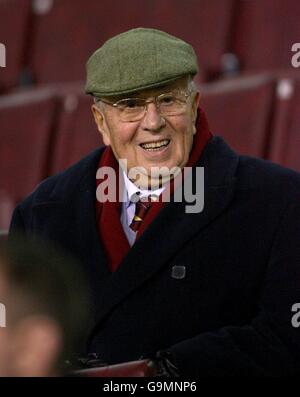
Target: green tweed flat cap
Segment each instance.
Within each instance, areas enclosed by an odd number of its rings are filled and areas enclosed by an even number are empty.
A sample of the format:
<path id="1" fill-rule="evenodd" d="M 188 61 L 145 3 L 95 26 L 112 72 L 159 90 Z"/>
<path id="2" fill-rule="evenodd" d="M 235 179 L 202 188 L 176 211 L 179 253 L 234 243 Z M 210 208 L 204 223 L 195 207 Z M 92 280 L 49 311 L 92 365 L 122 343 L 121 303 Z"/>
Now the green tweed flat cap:
<path id="1" fill-rule="evenodd" d="M 155 29 L 137 28 L 125 32 L 113 37 L 104 43 L 102 47 L 95 51 L 89 59 L 86 66 L 87 74 L 87 80 L 85 90 L 87 94 L 91 94 L 97 97 L 115 96 L 132 93 L 141 90 L 160 86 L 177 79 L 185 75 L 195 75 L 198 71 L 197 58 L 194 50 L 192 46 L 180 39 Z"/>

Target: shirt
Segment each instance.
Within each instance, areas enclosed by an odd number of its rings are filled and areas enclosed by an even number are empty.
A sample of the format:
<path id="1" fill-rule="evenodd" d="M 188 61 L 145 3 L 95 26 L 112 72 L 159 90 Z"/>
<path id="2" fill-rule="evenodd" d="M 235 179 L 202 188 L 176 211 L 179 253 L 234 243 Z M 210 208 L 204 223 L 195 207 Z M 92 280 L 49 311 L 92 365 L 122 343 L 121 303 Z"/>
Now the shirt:
<path id="1" fill-rule="evenodd" d="M 134 243 L 136 238 L 136 233 L 129 227 L 132 222 L 133 218 L 135 214 L 135 209 L 136 205 L 133 199 L 133 197 L 137 195 L 141 198 L 147 197 L 151 195 L 159 196 L 165 190 L 165 185 L 161 188 L 154 190 L 144 190 L 140 189 L 132 182 L 130 180 L 124 171 L 123 172 L 124 183 L 123 198 L 121 214 L 121 218 L 120 218 L 122 226 L 131 247 Z"/>

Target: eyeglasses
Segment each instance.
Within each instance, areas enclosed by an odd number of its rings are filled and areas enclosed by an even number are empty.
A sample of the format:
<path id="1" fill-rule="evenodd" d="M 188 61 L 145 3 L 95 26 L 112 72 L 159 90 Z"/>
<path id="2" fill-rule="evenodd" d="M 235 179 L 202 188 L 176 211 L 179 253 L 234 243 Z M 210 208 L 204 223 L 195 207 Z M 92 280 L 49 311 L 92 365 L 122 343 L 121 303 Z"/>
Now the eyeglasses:
<path id="1" fill-rule="evenodd" d="M 162 116 L 166 116 L 179 115 L 185 112 L 187 107 L 187 103 L 188 99 L 192 92 L 174 91 L 175 92 L 165 93 L 161 94 L 153 98 L 146 99 L 142 98 L 130 98 L 122 99 L 114 103 L 98 98 L 97 101 L 102 101 L 102 102 L 114 107 L 118 110 L 121 121 L 128 122 L 132 122 L 140 120 L 144 117 L 145 113 L 147 110 L 147 104 L 151 103 L 155 103 L 157 109 Z"/>

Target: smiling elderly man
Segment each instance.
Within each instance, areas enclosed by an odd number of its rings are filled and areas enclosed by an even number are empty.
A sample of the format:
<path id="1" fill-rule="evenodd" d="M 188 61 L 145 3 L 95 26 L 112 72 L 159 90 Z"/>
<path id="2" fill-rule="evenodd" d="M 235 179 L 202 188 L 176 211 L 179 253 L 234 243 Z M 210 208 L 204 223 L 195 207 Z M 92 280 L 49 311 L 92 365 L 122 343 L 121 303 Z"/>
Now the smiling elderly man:
<path id="1" fill-rule="evenodd" d="M 106 99 L 102 98 L 96 99 L 97 105 L 92 106 L 98 128 L 103 138 L 105 145 L 110 146 L 116 159 L 126 159 L 128 169 L 143 167 L 146 173 L 139 172 L 138 185 L 145 188 L 158 186 L 159 182 L 152 173 L 152 179 L 150 176 L 152 167 L 165 168 L 170 171 L 173 167 L 182 168 L 187 164 L 193 142 L 193 136 L 196 131 L 195 124 L 199 99 L 199 93 L 194 90 L 194 86 L 189 76 L 185 76 L 158 88 L 141 89 L 138 93 L 130 92 L 122 96 Z M 131 93 L 131 97 L 127 97 Z"/>
<path id="2" fill-rule="evenodd" d="M 14 212 L 11 229 L 12 233 L 17 229 L 55 241 L 71 251 L 80 259 L 90 281 L 93 303 L 87 352 L 96 353 L 107 363 L 114 364 L 144 358 L 152 358 L 165 374 L 186 376 L 289 375 L 298 373 L 300 368 L 300 333 L 292 324 L 292 306 L 300 300 L 300 205 L 300 177 L 297 173 L 265 161 L 238 155 L 220 138 L 211 134 L 204 114 L 199 107 L 199 95 L 192 80 L 198 70 L 194 49 L 182 40 L 157 30 L 138 28 L 128 31 L 109 40 L 91 56 L 88 62 L 86 91 L 94 97 L 92 109 L 99 130 L 106 146 L 96 150 L 66 171 L 43 182 Z M 186 211 L 186 196 L 181 202 L 173 198 L 181 185 L 196 187 L 198 182 L 197 170 L 204 166 L 204 211 L 190 213 Z M 118 193 L 119 200 L 105 200 L 104 183 L 109 189 L 112 185 Z M 174 167 L 178 169 L 189 167 L 191 171 L 185 175 L 170 172 Z M 107 169 L 115 170 L 115 177 L 107 178 L 103 176 Z M 163 173 L 150 173 L 156 167 L 164 169 Z M 169 202 L 161 198 L 168 191 L 170 195 Z M 139 171 L 136 178 L 129 175 L 132 170 Z"/>

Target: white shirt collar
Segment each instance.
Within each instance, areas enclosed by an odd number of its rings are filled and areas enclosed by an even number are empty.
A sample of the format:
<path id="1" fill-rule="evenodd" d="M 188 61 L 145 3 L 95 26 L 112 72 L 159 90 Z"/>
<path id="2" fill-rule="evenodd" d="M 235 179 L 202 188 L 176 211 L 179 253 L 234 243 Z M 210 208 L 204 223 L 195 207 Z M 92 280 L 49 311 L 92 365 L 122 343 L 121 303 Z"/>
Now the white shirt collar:
<path id="1" fill-rule="evenodd" d="M 149 195 L 153 195 L 160 196 L 160 194 L 164 191 L 165 187 L 165 185 L 161 188 L 154 190 L 146 190 L 140 189 L 132 182 L 130 180 L 126 174 L 123 169 L 123 175 L 125 188 L 123 193 L 124 195 L 125 200 L 123 200 L 126 204 L 126 208 L 131 204 L 131 200 L 134 195 L 138 194 L 141 198 L 144 197 L 148 197 Z"/>

